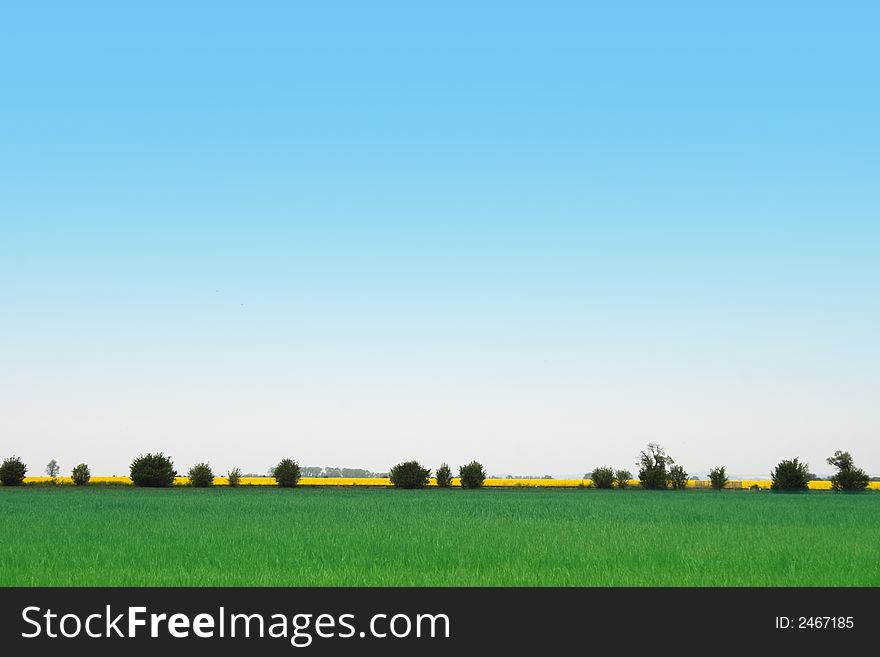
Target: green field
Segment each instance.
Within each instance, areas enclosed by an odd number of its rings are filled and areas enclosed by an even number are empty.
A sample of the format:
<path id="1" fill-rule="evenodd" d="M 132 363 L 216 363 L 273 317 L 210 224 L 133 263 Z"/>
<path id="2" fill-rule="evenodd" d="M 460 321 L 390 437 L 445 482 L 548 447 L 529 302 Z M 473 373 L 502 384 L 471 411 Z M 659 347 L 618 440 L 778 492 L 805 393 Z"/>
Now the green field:
<path id="1" fill-rule="evenodd" d="M 340 586 L 617 585 L 776 586 L 880 586 L 880 493 L 849 495 L 822 493 L 787 495 L 741 491 L 608 491 L 543 489 L 405 491 L 347 488 L 134 489 L 126 488 L 25 487 L 0 489 L 0 585 Z"/>

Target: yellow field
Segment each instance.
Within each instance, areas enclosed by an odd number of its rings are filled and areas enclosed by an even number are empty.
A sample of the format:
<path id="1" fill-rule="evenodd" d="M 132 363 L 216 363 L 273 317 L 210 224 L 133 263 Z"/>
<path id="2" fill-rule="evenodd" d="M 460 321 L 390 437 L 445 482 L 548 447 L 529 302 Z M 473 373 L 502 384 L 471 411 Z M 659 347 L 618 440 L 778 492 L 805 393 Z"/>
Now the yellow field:
<path id="1" fill-rule="evenodd" d="M 572 488 L 591 485 L 591 479 L 486 479 L 484 485 L 488 487 L 524 487 L 547 488 L 555 487 Z M 312 486 L 360 486 L 387 487 L 391 485 L 389 478 L 302 478 L 299 485 Z M 754 486 L 764 489 L 769 489 L 771 484 L 769 480 L 728 481 L 727 489 L 748 489 Z M 277 485 L 273 477 L 243 477 L 240 485 L 251 486 L 272 486 Z M 91 477 L 91 483 L 103 483 L 131 485 L 131 478 L 123 476 L 115 477 Z M 831 490 L 831 481 L 809 481 L 810 490 Z M 705 480 L 691 480 L 686 483 L 691 488 L 710 488 L 710 483 Z M 49 477 L 25 477 L 25 483 L 45 483 L 50 481 Z M 216 477 L 213 485 L 222 486 L 229 485 L 226 477 Z M 57 477 L 57 483 L 64 485 L 72 485 L 71 477 Z M 177 477 L 174 485 L 186 485 L 189 480 L 185 477 Z M 870 482 L 868 488 L 874 490 L 880 490 L 880 482 Z M 452 486 L 460 486 L 459 478 L 453 478 Z M 630 485 L 634 487 L 638 486 L 638 480 L 631 480 Z M 432 478 L 429 485 L 436 486 L 436 480 Z"/>

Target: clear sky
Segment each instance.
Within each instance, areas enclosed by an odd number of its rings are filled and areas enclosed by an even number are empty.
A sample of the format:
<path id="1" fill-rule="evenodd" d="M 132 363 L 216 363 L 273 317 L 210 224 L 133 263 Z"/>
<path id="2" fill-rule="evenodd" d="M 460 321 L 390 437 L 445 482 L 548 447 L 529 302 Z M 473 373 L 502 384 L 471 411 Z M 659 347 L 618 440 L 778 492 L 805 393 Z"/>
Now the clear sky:
<path id="1" fill-rule="evenodd" d="M 54 457 L 65 471 L 85 460 L 96 474 L 124 474 L 133 455 L 164 450 L 181 470 L 206 459 L 218 470 L 264 471 L 286 455 L 306 464 L 383 469 L 408 458 L 457 466 L 476 457 L 493 473 L 582 473 L 603 464 L 631 468 L 645 442 L 659 441 L 692 473 L 723 463 L 734 473 L 766 474 L 779 459 L 800 456 L 821 474 L 832 451 L 846 448 L 866 470 L 880 475 L 880 8 L 877 2 L 320 2 L 37 2 L 5 3 L 0 18 L 0 449 L 23 457 L 35 475 Z"/>

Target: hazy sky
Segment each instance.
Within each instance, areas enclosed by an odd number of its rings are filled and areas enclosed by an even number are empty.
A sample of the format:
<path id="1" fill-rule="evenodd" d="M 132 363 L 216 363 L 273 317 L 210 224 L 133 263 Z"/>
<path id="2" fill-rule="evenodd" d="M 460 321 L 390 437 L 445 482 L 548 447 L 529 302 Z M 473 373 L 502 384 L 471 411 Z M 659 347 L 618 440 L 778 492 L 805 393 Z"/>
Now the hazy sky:
<path id="1" fill-rule="evenodd" d="M 658 440 L 692 473 L 725 463 L 732 472 L 766 474 L 779 459 L 800 456 L 818 473 L 834 449 L 849 449 L 862 467 L 880 475 L 880 8 L 876 2 L 705 3 L 463 2 L 181 3 L 28 2 L 2 9 L 0 51 L 0 456 L 19 454 L 36 474 L 54 457 L 65 471 L 85 460 L 96 474 L 124 474 L 132 457 L 147 450 L 169 452 L 180 470 L 207 459 L 219 470 L 264 471 L 286 455 L 306 464 L 384 469 L 406 458 L 457 466 L 476 457 L 493 473 L 582 473 L 600 464 L 631 468 L 644 443 Z"/>

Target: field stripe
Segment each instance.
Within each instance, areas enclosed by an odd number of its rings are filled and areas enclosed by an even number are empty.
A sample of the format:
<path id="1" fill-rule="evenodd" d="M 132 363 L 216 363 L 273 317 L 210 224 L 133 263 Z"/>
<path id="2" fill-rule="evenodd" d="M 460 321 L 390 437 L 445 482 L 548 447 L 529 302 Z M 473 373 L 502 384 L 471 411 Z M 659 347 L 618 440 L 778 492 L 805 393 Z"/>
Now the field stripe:
<path id="1" fill-rule="evenodd" d="M 486 479 L 484 483 L 485 487 L 573 488 L 590 486 L 592 482 L 588 479 Z M 300 485 L 308 486 L 354 486 L 387 487 L 392 485 L 388 478 L 301 478 Z M 769 489 L 771 484 L 770 480 L 738 480 L 728 482 L 727 488 L 736 489 L 748 489 L 754 486 L 764 489 Z M 90 483 L 131 485 L 131 478 L 123 476 L 91 477 Z M 241 485 L 258 486 L 272 486 L 277 485 L 273 477 L 242 477 Z M 809 481 L 809 489 L 814 490 L 831 490 L 831 481 Z M 689 480 L 687 484 L 689 488 L 710 488 L 710 482 L 703 480 Z M 51 481 L 50 477 L 25 477 L 25 483 L 47 483 Z M 224 477 L 216 477 L 213 485 L 228 486 L 228 479 Z M 55 480 L 61 485 L 72 485 L 72 479 L 68 477 L 59 477 Z M 189 480 L 185 477 L 176 477 L 174 485 L 186 485 Z M 872 490 L 880 490 L 880 482 L 870 482 L 868 488 Z M 452 486 L 460 486 L 459 478 L 453 478 Z M 630 486 L 638 487 L 638 480 L 630 480 Z M 432 478 L 429 485 L 436 486 L 436 480 Z"/>

